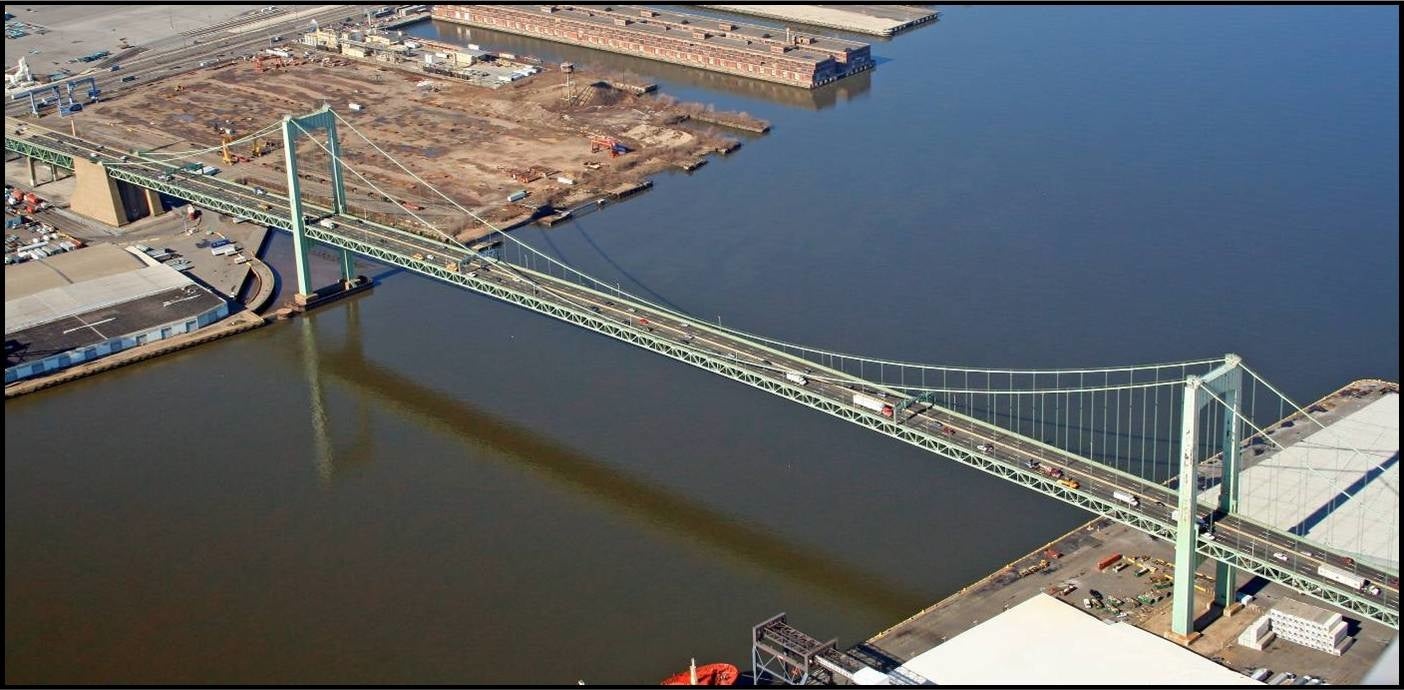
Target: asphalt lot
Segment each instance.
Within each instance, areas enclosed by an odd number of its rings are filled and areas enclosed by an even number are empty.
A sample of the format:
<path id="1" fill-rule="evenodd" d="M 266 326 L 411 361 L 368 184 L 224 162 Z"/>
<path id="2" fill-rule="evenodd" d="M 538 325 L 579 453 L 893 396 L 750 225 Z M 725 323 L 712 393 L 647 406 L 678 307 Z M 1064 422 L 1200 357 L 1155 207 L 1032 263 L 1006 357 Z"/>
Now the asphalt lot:
<path id="1" fill-rule="evenodd" d="M 31 70 L 37 73 L 49 73 L 61 68 L 70 68 L 76 73 L 86 66 L 82 63 L 69 64 L 68 60 L 103 50 L 116 54 L 120 49 L 120 37 L 132 46 L 151 44 L 163 45 L 182 32 L 193 31 L 269 6 L 246 4 L 124 5 L 51 4 L 47 5 L 7 5 L 5 9 L 20 21 L 45 27 L 49 31 L 42 35 L 33 33 L 17 39 L 6 39 L 7 63 L 13 63 L 22 55 L 27 56 Z M 175 38 L 176 43 L 190 39 Z"/>

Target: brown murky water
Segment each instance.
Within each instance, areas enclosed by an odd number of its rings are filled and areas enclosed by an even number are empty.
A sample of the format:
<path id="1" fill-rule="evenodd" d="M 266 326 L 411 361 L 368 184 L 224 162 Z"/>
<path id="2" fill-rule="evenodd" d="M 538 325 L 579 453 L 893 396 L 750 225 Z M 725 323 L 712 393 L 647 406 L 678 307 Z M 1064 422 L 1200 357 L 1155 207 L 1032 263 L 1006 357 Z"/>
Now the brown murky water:
<path id="1" fill-rule="evenodd" d="M 804 408 L 584 331 L 405 274 L 384 273 L 375 292 L 312 316 L 5 403 L 5 670 L 7 682 L 650 683 L 685 667 L 689 657 L 747 665 L 749 626 L 780 611 L 818 638 L 857 643 L 1081 520 L 1079 511 Z M 1236 350 L 1296 398 L 1313 398 L 1357 376 L 1398 377 L 1397 10 L 1390 8 L 950 8 L 942 22 L 874 46 L 881 63 L 861 92 L 820 107 L 657 70 L 664 92 L 766 117 L 776 130 L 691 176 L 668 176 L 639 198 L 525 237 L 577 265 L 709 318 L 782 338 L 875 355 L 981 365 L 1065 366 L 1160 361 Z M 278 235 L 268 252 L 275 264 L 288 262 L 288 238 Z"/>

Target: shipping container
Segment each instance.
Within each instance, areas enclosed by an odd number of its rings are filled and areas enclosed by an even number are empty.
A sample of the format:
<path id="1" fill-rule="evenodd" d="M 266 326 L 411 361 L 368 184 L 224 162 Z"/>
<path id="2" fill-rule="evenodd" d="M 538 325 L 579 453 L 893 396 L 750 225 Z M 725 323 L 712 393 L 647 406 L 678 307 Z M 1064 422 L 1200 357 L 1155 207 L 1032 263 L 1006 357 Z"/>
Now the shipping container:
<path id="1" fill-rule="evenodd" d="M 519 201 L 526 198 L 528 194 L 525 190 L 520 190 L 510 194 L 507 198 L 507 202 L 514 202 Z"/>
<path id="2" fill-rule="evenodd" d="M 213 256 L 223 256 L 232 254 L 237 251 L 236 245 L 231 244 L 227 244 L 210 250 Z"/>
<path id="3" fill-rule="evenodd" d="M 211 248 L 215 248 L 223 246 L 229 244 L 231 244 L 231 240 L 225 238 L 221 238 L 212 241 L 208 244 Z"/>

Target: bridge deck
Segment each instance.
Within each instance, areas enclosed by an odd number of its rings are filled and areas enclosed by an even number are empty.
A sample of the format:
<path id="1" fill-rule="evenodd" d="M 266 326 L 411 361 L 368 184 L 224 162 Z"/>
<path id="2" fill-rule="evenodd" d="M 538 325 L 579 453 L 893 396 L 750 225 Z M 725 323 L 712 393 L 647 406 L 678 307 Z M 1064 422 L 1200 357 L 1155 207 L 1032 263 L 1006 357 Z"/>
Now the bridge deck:
<path id="1" fill-rule="evenodd" d="M 855 391 L 879 397 L 894 405 L 906 397 L 900 392 L 769 347 L 698 320 L 602 287 L 595 289 L 567 279 L 476 256 L 449 243 L 304 204 L 308 212 L 336 219 L 334 229 L 311 224 L 305 232 L 310 239 L 394 265 L 571 323 L 718 374 L 846 420 L 1167 539 L 1174 537 L 1173 490 L 935 405 L 911 407 L 890 419 L 854 404 Z M 1316 574 L 1322 559 L 1340 566 L 1346 558 L 1312 543 L 1232 514 L 1216 521 L 1217 541 L 1198 541 L 1198 552 L 1398 626 L 1398 577 L 1363 565 L 1351 567 L 1383 587 L 1378 596 L 1349 590 Z M 290 224 L 288 199 L 275 195 L 255 196 L 250 188 L 215 178 L 168 171 L 165 166 L 138 160 L 119 164 L 112 151 L 99 151 L 81 139 L 38 129 L 6 137 L 6 149 L 63 163 L 64 157 L 87 156 L 108 162 L 111 177 L 190 200 L 201 205 L 285 230 Z M 1029 468 L 1033 461 L 1060 469 L 1079 483 L 1071 487 Z M 1112 497 L 1114 491 L 1128 491 L 1140 496 L 1140 505 L 1132 508 Z M 1292 554 L 1291 563 L 1279 563 L 1270 557 L 1275 551 Z M 802 373 L 808 380 L 802 384 L 786 379 L 787 373 Z"/>

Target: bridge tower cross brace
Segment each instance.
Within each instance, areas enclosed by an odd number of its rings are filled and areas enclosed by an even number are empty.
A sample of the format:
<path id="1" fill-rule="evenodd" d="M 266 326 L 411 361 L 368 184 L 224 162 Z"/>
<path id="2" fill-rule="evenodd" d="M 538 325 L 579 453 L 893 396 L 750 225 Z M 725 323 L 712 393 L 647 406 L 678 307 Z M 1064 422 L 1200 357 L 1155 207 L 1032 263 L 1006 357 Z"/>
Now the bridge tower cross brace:
<path id="1" fill-rule="evenodd" d="M 347 213 L 347 204 L 340 162 L 341 154 L 334 116 L 329 105 L 324 105 L 321 109 L 311 114 L 299 117 L 284 116 L 282 123 L 283 144 L 288 180 L 288 195 L 291 215 L 290 224 L 294 237 L 294 248 L 298 287 L 297 299 L 304 303 L 313 296 L 308 258 L 308 247 L 297 164 L 296 142 L 297 136 L 305 131 L 309 133 L 321 129 L 326 129 L 330 154 L 330 174 L 333 191 L 333 209 L 335 213 Z M 353 258 L 349 251 L 342 249 L 342 278 L 345 283 L 355 278 Z"/>
<path id="2" fill-rule="evenodd" d="M 1217 515 L 1221 517 L 1237 513 L 1241 464 L 1239 424 L 1242 379 L 1241 356 L 1227 353 L 1223 364 L 1202 376 L 1188 376 L 1185 382 L 1180 437 L 1180 472 L 1177 484 L 1177 505 L 1179 517 L 1176 526 L 1176 541 L 1171 630 L 1179 639 L 1188 640 L 1194 635 L 1195 609 L 1195 572 L 1202 559 L 1195 550 L 1199 534 L 1196 521 L 1199 471 L 1197 456 L 1199 411 L 1211 401 L 1210 392 L 1224 402 L 1222 433 L 1218 440 L 1222 469 Z M 1229 563 L 1219 562 L 1216 567 L 1214 604 L 1222 608 L 1231 606 L 1236 588 L 1236 569 Z"/>

